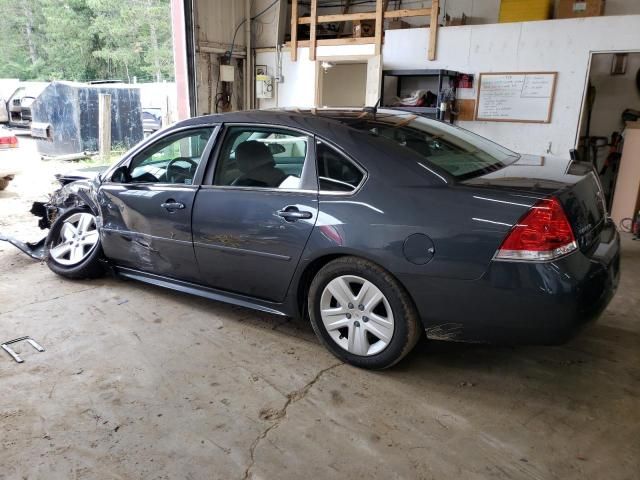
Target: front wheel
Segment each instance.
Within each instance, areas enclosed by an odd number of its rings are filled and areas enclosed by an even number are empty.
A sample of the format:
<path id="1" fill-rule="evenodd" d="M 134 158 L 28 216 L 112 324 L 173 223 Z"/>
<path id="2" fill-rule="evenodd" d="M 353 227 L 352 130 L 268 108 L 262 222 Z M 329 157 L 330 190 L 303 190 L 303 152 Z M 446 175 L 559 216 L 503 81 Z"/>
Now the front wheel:
<path id="1" fill-rule="evenodd" d="M 313 280 L 308 294 L 308 308 L 313 329 L 323 344 L 337 357 L 346 362 L 362 368 L 383 369 L 395 364 L 411 351 L 420 337 L 421 331 L 419 319 L 410 297 L 396 279 L 380 267 L 368 261 L 354 257 L 343 257 L 329 263 L 319 271 Z"/>
<path id="2" fill-rule="evenodd" d="M 70 209 L 58 218 L 52 226 L 45 243 L 48 249 L 47 264 L 52 271 L 64 277 L 74 279 L 95 278 L 100 276 L 105 272 L 100 262 L 102 252 L 96 218 L 88 209 L 79 207 Z"/>

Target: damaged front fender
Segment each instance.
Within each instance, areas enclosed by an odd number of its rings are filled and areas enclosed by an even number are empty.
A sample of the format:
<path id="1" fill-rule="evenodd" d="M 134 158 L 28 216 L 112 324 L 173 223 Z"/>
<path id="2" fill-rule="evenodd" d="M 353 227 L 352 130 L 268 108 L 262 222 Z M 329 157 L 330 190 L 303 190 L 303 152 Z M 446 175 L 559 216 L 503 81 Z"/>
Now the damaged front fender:
<path id="1" fill-rule="evenodd" d="M 98 211 L 95 192 L 95 181 L 89 180 L 81 180 L 67 184 L 52 194 L 50 198 L 49 202 L 42 204 L 35 202 L 30 212 L 42 219 L 39 222 L 40 228 L 45 229 L 51 228 L 51 226 L 59 216 L 69 209 L 77 207 L 86 207 L 90 209 L 95 216 L 98 216 Z"/>
<path id="2" fill-rule="evenodd" d="M 48 202 L 33 202 L 30 213 L 39 218 L 38 225 L 43 230 L 50 229 L 57 219 L 69 209 L 77 207 L 88 207 L 98 218 L 98 210 L 95 193 L 98 180 L 81 180 L 66 184 L 58 190 L 51 194 Z M 46 237 L 35 243 L 21 241 L 10 236 L 0 233 L 0 241 L 6 241 L 36 260 L 44 260 L 47 254 Z"/>

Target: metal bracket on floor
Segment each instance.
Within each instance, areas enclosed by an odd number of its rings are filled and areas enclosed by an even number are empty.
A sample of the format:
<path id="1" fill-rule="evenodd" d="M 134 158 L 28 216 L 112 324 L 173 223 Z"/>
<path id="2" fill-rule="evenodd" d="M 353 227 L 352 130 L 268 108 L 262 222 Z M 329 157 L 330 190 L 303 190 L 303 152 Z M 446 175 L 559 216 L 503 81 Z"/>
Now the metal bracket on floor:
<path id="1" fill-rule="evenodd" d="M 2 343 L 0 346 L 18 363 L 22 363 L 25 361 L 20 358 L 16 352 L 9 347 L 9 345 L 20 342 L 24 341 L 28 342 L 31 346 L 39 352 L 45 352 L 44 348 L 29 336 L 26 336 L 18 338 Z"/>

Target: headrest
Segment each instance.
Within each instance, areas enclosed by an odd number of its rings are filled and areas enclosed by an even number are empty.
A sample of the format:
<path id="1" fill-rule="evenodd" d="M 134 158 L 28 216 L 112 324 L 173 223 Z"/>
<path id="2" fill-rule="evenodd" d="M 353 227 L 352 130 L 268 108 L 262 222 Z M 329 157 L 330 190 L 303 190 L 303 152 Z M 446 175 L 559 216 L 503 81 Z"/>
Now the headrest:
<path id="1" fill-rule="evenodd" d="M 239 168 L 243 173 L 246 173 L 257 168 L 265 166 L 275 166 L 275 162 L 269 148 L 263 143 L 256 141 L 247 141 L 240 144 L 236 149 L 235 157 Z"/>

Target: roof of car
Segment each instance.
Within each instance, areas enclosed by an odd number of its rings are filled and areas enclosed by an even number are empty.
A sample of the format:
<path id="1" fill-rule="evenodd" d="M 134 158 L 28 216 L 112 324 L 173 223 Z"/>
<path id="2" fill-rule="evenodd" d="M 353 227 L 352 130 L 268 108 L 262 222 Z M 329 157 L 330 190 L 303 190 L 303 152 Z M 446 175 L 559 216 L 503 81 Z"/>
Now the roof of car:
<path id="1" fill-rule="evenodd" d="M 338 123 L 342 125 L 359 118 L 374 118 L 374 112 L 357 109 L 270 109 L 268 110 L 253 110 L 201 116 L 186 120 L 175 125 L 180 127 L 184 126 L 214 123 L 254 123 L 280 125 L 292 127 L 307 128 L 317 132 L 334 126 Z M 387 109 L 379 109 L 375 114 L 379 118 L 383 116 L 387 117 L 391 116 L 403 118 L 415 116 L 415 114 L 401 110 Z"/>

